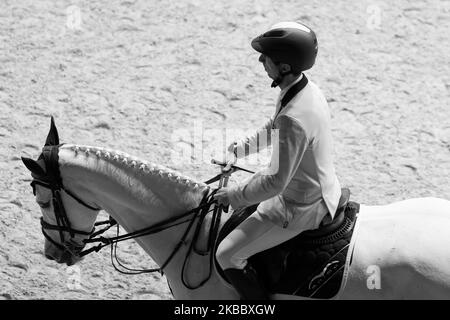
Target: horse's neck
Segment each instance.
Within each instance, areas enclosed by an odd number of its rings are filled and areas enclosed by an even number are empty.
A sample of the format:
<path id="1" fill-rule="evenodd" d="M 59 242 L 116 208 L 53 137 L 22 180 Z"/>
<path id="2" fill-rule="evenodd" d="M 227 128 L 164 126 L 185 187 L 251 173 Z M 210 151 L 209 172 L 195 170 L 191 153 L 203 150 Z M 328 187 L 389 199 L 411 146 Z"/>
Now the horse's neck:
<path id="1" fill-rule="evenodd" d="M 197 207 L 208 188 L 205 184 L 199 183 L 166 168 L 138 159 L 117 151 L 84 146 L 65 145 L 60 148 L 59 155 L 59 161 L 63 182 L 67 188 L 75 192 L 80 198 L 98 206 L 109 213 L 126 231 L 131 232 L 149 226 Z M 179 228 L 173 228 L 147 238 L 136 240 L 159 266 L 163 263 L 179 238 Z"/>

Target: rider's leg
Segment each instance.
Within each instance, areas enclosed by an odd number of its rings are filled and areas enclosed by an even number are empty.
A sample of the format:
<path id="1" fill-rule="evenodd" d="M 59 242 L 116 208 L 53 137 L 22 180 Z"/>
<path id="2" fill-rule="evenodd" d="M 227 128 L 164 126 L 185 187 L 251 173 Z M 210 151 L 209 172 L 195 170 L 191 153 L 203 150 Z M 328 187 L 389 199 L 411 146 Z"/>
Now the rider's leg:
<path id="1" fill-rule="evenodd" d="M 253 268 L 247 264 L 247 259 L 253 255 L 282 243 L 296 236 L 303 230 L 285 229 L 264 218 L 256 211 L 244 221 L 221 242 L 216 253 L 218 263 L 222 268 L 226 276 L 240 294 L 243 299 L 264 299 L 269 297 L 260 281 L 258 281 L 256 274 Z"/>

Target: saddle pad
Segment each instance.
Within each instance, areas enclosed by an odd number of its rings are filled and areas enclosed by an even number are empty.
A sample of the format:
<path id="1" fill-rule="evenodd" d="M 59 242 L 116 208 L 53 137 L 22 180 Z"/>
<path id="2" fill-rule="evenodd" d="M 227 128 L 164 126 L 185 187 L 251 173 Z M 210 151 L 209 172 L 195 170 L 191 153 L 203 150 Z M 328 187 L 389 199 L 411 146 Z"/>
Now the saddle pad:
<path id="1" fill-rule="evenodd" d="M 346 258 L 356 219 L 356 215 L 359 211 L 359 204 L 351 201 L 337 213 L 333 223 L 317 230 L 305 232 L 275 247 L 256 254 L 249 259 L 249 263 L 255 268 L 269 292 L 306 297 L 326 299 L 333 298 L 338 292 L 341 286 Z M 256 210 L 258 203 L 234 213 L 223 227 L 217 239 L 216 246 L 240 223 Z M 219 273 L 226 280 L 222 270 L 216 260 L 216 266 Z"/>

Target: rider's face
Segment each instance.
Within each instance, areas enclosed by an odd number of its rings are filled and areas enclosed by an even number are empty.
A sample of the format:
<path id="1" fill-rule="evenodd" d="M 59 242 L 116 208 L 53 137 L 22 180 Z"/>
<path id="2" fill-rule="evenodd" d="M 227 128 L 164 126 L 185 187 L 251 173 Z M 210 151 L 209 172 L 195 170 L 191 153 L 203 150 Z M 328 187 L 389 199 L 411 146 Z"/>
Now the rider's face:
<path id="1" fill-rule="evenodd" d="M 263 65 L 269 77 L 274 80 L 279 76 L 279 66 L 273 62 L 273 60 L 269 57 L 264 54 L 261 54 L 259 58 L 259 60 Z"/>

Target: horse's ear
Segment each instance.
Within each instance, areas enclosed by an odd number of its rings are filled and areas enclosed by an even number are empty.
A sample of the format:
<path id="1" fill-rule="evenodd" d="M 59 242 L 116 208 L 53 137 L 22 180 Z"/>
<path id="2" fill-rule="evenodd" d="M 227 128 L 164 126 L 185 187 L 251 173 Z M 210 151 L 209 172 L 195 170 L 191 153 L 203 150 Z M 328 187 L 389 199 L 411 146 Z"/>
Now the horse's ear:
<path id="1" fill-rule="evenodd" d="M 48 146 L 59 145 L 59 138 L 56 126 L 55 125 L 54 119 L 52 115 L 51 119 L 51 123 L 50 128 L 45 144 L 45 146 Z"/>
<path id="2" fill-rule="evenodd" d="M 38 163 L 38 162 L 32 159 L 24 157 L 21 157 L 22 160 L 25 166 L 34 174 L 40 177 L 45 176 L 46 174 L 44 170 Z"/>

